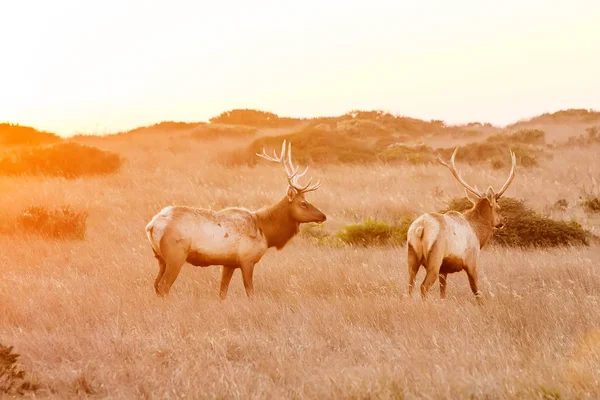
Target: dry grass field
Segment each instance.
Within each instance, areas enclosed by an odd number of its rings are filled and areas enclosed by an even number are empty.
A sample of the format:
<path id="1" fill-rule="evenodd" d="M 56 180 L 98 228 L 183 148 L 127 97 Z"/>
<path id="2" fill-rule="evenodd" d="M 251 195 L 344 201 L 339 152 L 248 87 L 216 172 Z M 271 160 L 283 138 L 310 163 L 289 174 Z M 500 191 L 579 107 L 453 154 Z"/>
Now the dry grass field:
<path id="1" fill-rule="evenodd" d="M 246 298 L 239 271 L 234 274 L 227 301 L 219 300 L 220 267 L 196 268 L 186 264 L 167 299 L 156 298 L 153 286 L 158 267 L 144 232 L 145 223 L 164 206 L 175 204 L 218 209 L 232 205 L 255 209 L 277 202 L 285 195 L 286 183 L 282 169 L 263 161 L 254 166 L 227 167 L 217 162 L 232 150 L 245 147 L 252 139 L 202 142 L 184 133 L 153 133 L 102 138 L 76 138 L 78 142 L 123 155 L 125 162 L 116 174 L 71 179 L 39 176 L 0 176 L 0 343 L 13 348 L 26 379 L 40 388 L 25 395 L 40 397 L 176 398 L 445 399 L 600 399 L 600 246 L 541 249 L 521 249 L 490 246 L 483 249 L 480 265 L 480 286 L 485 296 L 481 306 L 473 298 L 465 274 L 450 275 L 447 300 L 439 300 L 437 282 L 428 301 L 407 297 L 406 247 L 400 246 L 359 247 L 319 244 L 309 235 L 298 235 L 281 252 L 271 248 L 255 268 L 255 297 Z M 329 216 L 322 229 L 333 233 L 347 224 L 371 218 L 390 220 L 399 214 L 436 211 L 465 192 L 440 165 L 311 165 L 309 172 L 324 185 L 308 199 Z M 600 176 L 599 144 L 556 149 L 552 158 L 535 168 L 520 168 L 507 196 L 525 200 L 529 206 L 556 219 L 577 219 L 587 231 L 600 235 L 600 217 L 577 206 L 583 189 L 596 191 L 591 182 Z M 62 240 L 14 230 L 18 213 L 30 206 L 59 207 L 65 204 L 88 214 L 84 240 Z M 502 185 L 509 170 L 459 164 L 465 179 L 481 187 Z M 559 210 L 551 206 L 563 198 L 569 206 Z"/>

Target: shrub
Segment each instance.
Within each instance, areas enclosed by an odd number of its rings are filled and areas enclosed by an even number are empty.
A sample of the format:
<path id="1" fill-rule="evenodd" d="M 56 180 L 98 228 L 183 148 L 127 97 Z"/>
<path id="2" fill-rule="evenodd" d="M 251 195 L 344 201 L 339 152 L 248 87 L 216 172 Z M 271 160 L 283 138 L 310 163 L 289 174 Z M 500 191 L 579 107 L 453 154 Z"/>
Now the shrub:
<path id="1" fill-rule="evenodd" d="M 351 224 L 346 226 L 337 233 L 337 237 L 343 242 L 351 245 L 368 246 L 401 245 L 405 244 L 408 230 L 413 219 L 406 217 L 397 224 L 391 225 L 386 222 L 369 219 L 361 223 Z"/>
<path id="2" fill-rule="evenodd" d="M 209 124 L 199 126 L 192 131 L 191 136 L 196 139 L 208 140 L 244 138 L 254 136 L 257 132 L 257 128 L 249 126 L 237 125 Z"/>
<path id="3" fill-rule="evenodd" d="M 8 347 L 0 344 L 0 394 L 6 394 L 10 396 L 23 396 L 28 392 L 34 392 L 39 389 L 39 385 L 31 382 L 30 380 L 26 379 L 25 372 L 19 369 L 16 364 L 20 355 L 13 352 L 13 346 Z"/>
<path id="4" fill-rule="evenodd" d="M 594 197 L 590 195 L 583 199 L 584 200 L 580 203 L 586 212 L 591 213 L 600 213 L 600 198 L 598 197 Z"/>
<path id="5" fill-rule="evenodd" d="M 567 200 L 565 199 L 560 199 L 556 201 L 552 207 L 553 210 L 560 211 L 566 211 L 568 208 L 569 204 Z"/>
<path id="6" fill-rule="evenodd" d="M 581 225 L 575 221 L 556 221 L 545 217 L 526 207 L 523 201 L 506 197 L 499 200 L 501 214 L 504 219 L 504 228 L 495 230 L 491 242 L 505 246 L 524 247 L 551 247 L 573 245 L 589 245 L 589 241 L 592 237 L 591 233 L 583 229 Z M 443 211 L 455 210 L 461 212 L 472 207 L 471 202 L 465 197 L 451 200 L 448 205 L 448 209 Z"/>
<path id="7" fill-rule="evenodd" d="M 55 134 L 37 130 L 31 127 L 23 126 L 16 124 L 4 123 L 0 123 L 0 146 L 19 146 L 24 145 L 29 146 L 33 146 L 52 143 L 60 141 L 62 139 Z"/>
<path id="8" fill-rule="evenodd" d="M 56 144 L 47 146 L 27 147 L 13 149 L 4 153 L 0 158 L 0 175 L 40 175 L 57 176 L 69 178 L 92 175 L 104 175 L 118 172 L 124 160 L 120 155 L 93 147 L 70 142 L 61 142 Z"/>
<path id="9" fill-rule="evenodd" d="M 33 206 L 27 208 L 19 215 L 18 222 L 21 228 L 27 232 L 44 235 L 51 238 L 64 239 L 85 239 L 87 217 L 88 215 L 86 211 L 79 210 L 70 206 L 64 206 L 54 209 L 49 209 L 43 206 Z"/>

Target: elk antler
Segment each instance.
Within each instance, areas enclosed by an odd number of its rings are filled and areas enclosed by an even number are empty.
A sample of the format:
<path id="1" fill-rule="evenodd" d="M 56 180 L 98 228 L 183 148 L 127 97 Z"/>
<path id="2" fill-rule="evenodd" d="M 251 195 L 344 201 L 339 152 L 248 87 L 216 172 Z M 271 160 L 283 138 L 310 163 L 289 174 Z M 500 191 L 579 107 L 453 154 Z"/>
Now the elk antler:
<path id="1" fill-rule="evenodd" d="M 507 189 L 515 177 L 516 157 L 514 152 L 511 150 L 510 152 L 511 156 L 512 164 L 510 173 L 508 179 L 496 195 L 496 199 L 499 199 L 502 195 Z"/>
<path id="2" fill-rule="evenodd" d="M 320 181 L 318 181 L 314 184 L 311 185 L 312 181 L 312 177 L 306 185 L 300 186 L 298 179 L 306 174 L 308 167 L 301 173 L 298 174 L 299 166 L 295 167 L 293 165 L 291 157 L 292 151 L 290 142 L 286 149 L 286 140 L 284 140 L 282 146 L 281 153 L 278 157 L 275 151 L 274 151 L 272 156 L 267 155 L 265 149 L 263 148 L 262 154 L 256 153 L 256 155 L 269 161 L 280 163 L 282 164 L 286 173 L 289 186 L 295 189 L 299 193 L 305 193 L 317 190 L 320 186 Z"/>
<path id="3" fill-rule="evenodd" d="M 468 190 L 472 193 L 480 198 L 484 197 L 484 194 L 475 188 L 472 187 L 463 180 L 457 170 L 455 166 L 455 158 L 458 148 L 458 146 L 454 151 L 450 160 L 450 164 L 446 163 L 447 162 L 442 161 L 440 157 L 437 158 L 437 162 L 444 166 L 448 168 L 452 174 L 458 181 L 462 185 Z"/>

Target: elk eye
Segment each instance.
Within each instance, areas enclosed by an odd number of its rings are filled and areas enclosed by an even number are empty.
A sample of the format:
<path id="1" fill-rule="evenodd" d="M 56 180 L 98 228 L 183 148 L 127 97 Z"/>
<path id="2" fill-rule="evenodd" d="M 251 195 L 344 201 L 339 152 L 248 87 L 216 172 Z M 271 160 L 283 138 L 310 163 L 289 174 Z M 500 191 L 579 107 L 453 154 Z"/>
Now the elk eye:
<path id="1" fill-rule="evenodd" d="M 308 206 L 307 202 L 303 201 L 302 203 L 301 201 L 301 207 L 306 208 Z"/>

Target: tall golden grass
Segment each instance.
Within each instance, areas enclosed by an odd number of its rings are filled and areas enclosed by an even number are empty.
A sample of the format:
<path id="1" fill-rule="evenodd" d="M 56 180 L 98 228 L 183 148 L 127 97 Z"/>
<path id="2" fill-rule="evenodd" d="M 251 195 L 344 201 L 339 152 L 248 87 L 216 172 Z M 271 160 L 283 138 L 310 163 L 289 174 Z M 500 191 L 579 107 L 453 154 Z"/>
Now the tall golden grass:
<path id="1" fill-rule="evenodd" d="M 103 150 L 116 151 L 128 160 L 117 174 L 72 180 L 60 178 L 0 177 L 0 218 L 18 214 L 24 207 L 34 205 L 54 208 L 64 204 L 88 211 L 86 240 L 65 242 L 34 236 L 0 234 L 0 342 L 20 353 L 20 367 L 42 386 L 38 393 L 57 398 L 92 396 L 115 398 L 448 398 L 497 399 L 530 398 L 600 398 L 600 246 L 544 250 L 518 250 L 490 246 L 482 251 L 479 276 L 486 301 L 480 306 L 473 300 L 466 277 L 460 274 L 449 277 L 449 298 L 443 302 L 433 295 L 427 303 L 407 298 L 405 247 L 316 247 L 311 239 L 298 236 L 283 251 L 270 250 L 255 268 L 255 298 L 247 300 L 237 271 L 226 303 L 218 299 L 220 268 L 184 268 L 166 301 L 155 297 L 152 283 L 158 270 L 143 229 L 148 220 L 165 205 L 176 204 L 214 208 L 241 206 L 254 209 L 277 201 L 285 195 L 286 184 L 282 170 L 267 163 L 225 169 L 216 159 L 248 144 L 237 142 L 203 143 L 184 136 L 138 135 L 129 138 L 87 139 Z M 309 199 L 329 216 L 324 229 L 333 232 L 347 224 L 372 218 L 390 220 L 400 213 L 422 213 L 445 208 L 448 200 L 464 193 L 444 168 L 433 165 L 407 166 L 377 164 L 312 166 L 309 172 L 324 183 Z M 563 149 L 538 168 L 521 168 L 507 195 L 525 200 L 531 206 L 558 219 L 577 219 L 587 229 L 598 235 L 600 218 L 578 206 L 581 186 L 600 174 L 596 147 Z M 466 179 L 480 187 L 503 184 L 508 170 L 459 165 Z M 565 198 L 570 206 L 559 210 L 547 207 Z"/>

